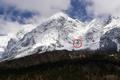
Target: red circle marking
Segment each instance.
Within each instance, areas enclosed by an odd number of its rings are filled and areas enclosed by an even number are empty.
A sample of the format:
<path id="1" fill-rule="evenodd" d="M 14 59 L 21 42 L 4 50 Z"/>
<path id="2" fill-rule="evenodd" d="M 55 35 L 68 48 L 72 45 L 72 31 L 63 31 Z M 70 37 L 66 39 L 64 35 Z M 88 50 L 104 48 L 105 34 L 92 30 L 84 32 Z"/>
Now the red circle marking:
<path id="1" fill-rule="evenodd" d="M 81 48 L 82 46 L 82 38 L 79 36 L 78 38 L 73 40 L 73 47 L 76 48 Z"/>

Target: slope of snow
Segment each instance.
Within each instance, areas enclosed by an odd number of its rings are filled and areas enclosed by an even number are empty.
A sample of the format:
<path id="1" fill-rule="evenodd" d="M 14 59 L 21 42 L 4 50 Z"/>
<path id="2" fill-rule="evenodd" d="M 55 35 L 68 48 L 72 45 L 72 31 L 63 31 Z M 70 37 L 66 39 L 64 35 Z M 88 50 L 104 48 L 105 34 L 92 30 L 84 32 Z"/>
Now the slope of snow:
<path id="1" fill-rule="evenodd" d="M 16 33 L 15 32 L 14 37 L 11 38 L 18 40 L 22 39 L 25 34 L 32 31 L 37 25 L 35 24 L 24 24 L 26 25 L 22 25 L 20 30 Z"/>
<path id="2" fill-rule="evenodd" d="M 0 58 L 2 58 L 2 54 L 3 56 L 6 50 L 6 46 L 7 47 L 10 40 L 12 39 L 16 41 L 17 41 L 23 38 L 24 35 L 29 32 L 33 30 L 36 26 L 36 25 L 31 24 L 27 24 L 20 27 L 22 28 L 16 33 L 9 33 L 5 35 L 1 36 L 0 37 Z M 12 47 L 11 45 L 10 47 Z M 14 44 L 13 43 L 13 45 L 14 45 Z"/>
<path id="3" fill-rule="evenodd" d="M 4 51 L 4 49 L 7 45 L 7 44 L 10 39 L 10 37 L 8 36 L 0 36 L 0 51 Z"/>
<path id="4" fill-rule="evenodd" d="M 86 28 L 85 36 L 86 40 L 85 38 L 86 43 L 85 41 L 86 45 L 84 45 L 88 48 L 90 48 L 92 50 L 100 49 L 99 48 L 100 37 L 102 36 L 102 31 L 103 33 L 104 26 L 106 22 L 104 20 L 96 18 L 97 19 L 94 19 L 88 24 Z"/>

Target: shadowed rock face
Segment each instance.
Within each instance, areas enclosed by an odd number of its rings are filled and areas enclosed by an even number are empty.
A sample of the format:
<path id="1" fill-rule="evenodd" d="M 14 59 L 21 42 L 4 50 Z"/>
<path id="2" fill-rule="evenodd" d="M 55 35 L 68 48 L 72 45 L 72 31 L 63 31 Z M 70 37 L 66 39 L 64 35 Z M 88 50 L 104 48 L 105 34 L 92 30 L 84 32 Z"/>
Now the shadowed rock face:
<path id="1" fill-rule="evenodd" d="M 115 28 L 107 32 L 101 37 L 100 42 L 100 49 L 104 51 L 119 51 L 120 37 L 120 28 Z"/>

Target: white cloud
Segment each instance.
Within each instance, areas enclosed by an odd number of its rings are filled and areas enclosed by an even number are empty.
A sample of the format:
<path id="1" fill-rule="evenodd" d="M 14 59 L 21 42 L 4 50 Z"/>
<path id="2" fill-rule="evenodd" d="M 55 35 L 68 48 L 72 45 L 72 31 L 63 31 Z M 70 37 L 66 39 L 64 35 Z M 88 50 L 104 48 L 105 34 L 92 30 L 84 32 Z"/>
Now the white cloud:
<path id="1" fill-rule="evenodd" d="M 20 9 L 23 10 L 28 10 L 34 12 L 39 12 L 40 14 L 40 16 L 37 16 L 39 15 L 32 17 L 34 18 L 29 19 L 28 22 L 30 21 L 31 22 L 34 24 L 36 24 L 36 21 L 39 21 L 37 20 L 42 21 L 40 20 L 46 17 L 49 17 L 54 14 L 63 10 L 67 10 L 69 8 L 70 4 L 70 0 L 0 0 L 6 5 L 8 5 L 15 6 Z M 2 18 L 3 17 L 5 16 L 0 16 L 0 34 L 3 33 L 7 34 L 8 33 L 12 33 L 10 32 L 15 33 L 16 33 L 16 32 L 22 28 L 20 27 L 24 25 L 17 22 L 7 21 Z"/>
<path id="2" fill-rule="evenodd" d="M 3 20 L 5 19 L 0 18 L 0 34 L 4 34 L 13 33 L 19 32 L 17 31 L 21 29 L 21 25 L 23 25 L 18 23 L 19 22 L 14 22 Z"/>
<path id="3" fill-rule="evenodd" d="M 4 0 L 2 1 L 8 4 L 16 6 L 21 9 L 26 10 L 35 11 L 40 12 L 41 16 L 45 16 L 46 17 L 53 15 L 53 14 L 62 10 L 67 10 L 69 8 L 70 4 L 70 0 Z"/>
<path id="4" fill-rule="evenodd" d="M 87 0 L 93 4 L 87 7 L 88 13 L 92 13 L 96 16 L 103 14 L 109 14 L 113 16 L 120 16 L 120 0 Z"/>

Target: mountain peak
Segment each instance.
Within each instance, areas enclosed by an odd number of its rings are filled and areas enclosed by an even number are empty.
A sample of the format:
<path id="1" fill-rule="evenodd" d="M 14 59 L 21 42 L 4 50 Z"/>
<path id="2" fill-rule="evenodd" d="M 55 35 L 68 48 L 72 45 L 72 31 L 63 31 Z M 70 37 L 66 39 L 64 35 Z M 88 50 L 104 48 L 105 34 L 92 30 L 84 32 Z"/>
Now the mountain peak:
<path id="1" fill-rule="evenodd" d="M 62 12 L 58 12 L 60 13 L 57 13 L 50 17 L 50 19 L 63 19 L 61 18 L 67 19 L 71 19 L 69 20 L 73 19 L 71 18 L 66 14 Z"/>
<path id="2" fill-rule="evenodd" d="M 62 12 L 60 12 L 55 14 L 51 17 L 68 17 L 68 15 Z"/>

